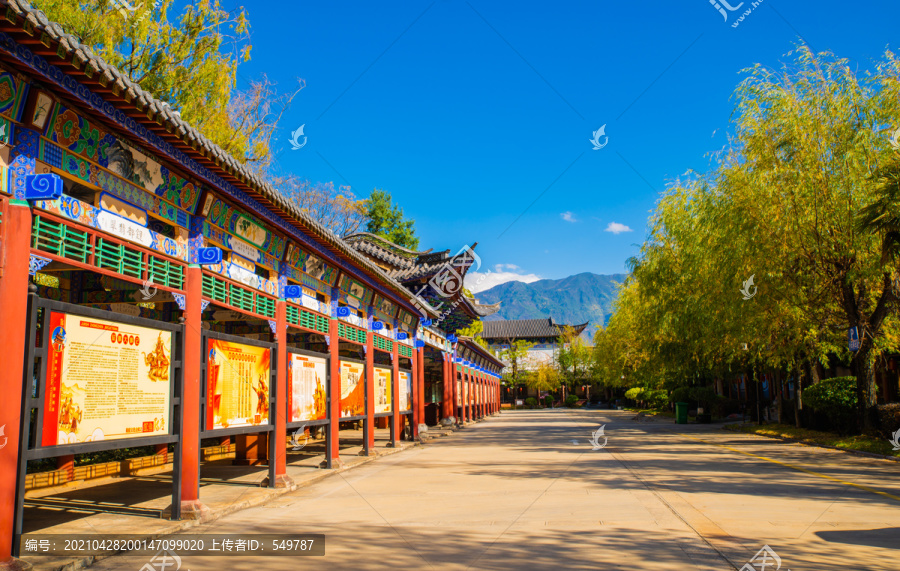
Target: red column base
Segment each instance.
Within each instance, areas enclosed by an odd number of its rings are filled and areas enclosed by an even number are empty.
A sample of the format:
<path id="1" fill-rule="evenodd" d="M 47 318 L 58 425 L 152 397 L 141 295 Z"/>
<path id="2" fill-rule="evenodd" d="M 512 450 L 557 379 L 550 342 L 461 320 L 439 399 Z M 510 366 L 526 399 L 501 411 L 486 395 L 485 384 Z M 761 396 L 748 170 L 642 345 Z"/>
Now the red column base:
<path id="1" fill-rule="evenodd" d="M 332 469 L 336 469 L 339 470 L 343 469 L 347 467 L 346 463 L 339 457 L 332 460 Z M 324 460 L 319 464 L 319 468 L 323 469 L 327 469 L 327 462 L 328 461 Z"/>
<path id="2" fill-rule="evenodd" d="M 282 474 L 275 477 L 275 481 L 274 488 L 293 488 L 296 484 L 292 478 L 286 474 Z"/>
<path id="3" fill-rule="evenodd" d="M 199 500 L 191 500 L 181 502 L 181 520 L 198 520 L 202 522 L 210 521 L 211 517 L 211 510 Z"/>

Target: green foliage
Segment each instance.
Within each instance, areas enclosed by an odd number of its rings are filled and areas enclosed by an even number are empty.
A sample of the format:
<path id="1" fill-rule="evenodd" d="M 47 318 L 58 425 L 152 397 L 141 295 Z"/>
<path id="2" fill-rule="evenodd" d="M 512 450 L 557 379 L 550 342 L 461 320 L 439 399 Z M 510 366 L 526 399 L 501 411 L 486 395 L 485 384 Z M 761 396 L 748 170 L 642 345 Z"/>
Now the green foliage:
<path id="1" fill-rule="evenodd" d="M 855 412 L 858 405 L 856 383 L 856 377 L 839 377 L 821 381 L 804 391 L 803 396 L 804 402 L 833 421 L 837 429 L 842 433 L 853 429 Z"/>
<path id="2" fill-rule="evenodd" d="M 544 400 L 544 406 L 547 407 L 552 407 L 554 400 L 552 396 L 550 395 L 546 395 L 543 400 Z"/>
<path id="3" fill-rule="evenodd" d="M 625 398 L 630 400 L 635 401 L 641 400 L 641 396 L 645 390 L 644 388 L 640 387 L 635 387 L 630 389 L 625 392 Z"/>
<path id="4" fill-rule="evenodd" d="M 573 408 L 577 402 L 579 400 L 577 396 L 572 394 L 568 394 L 565 400 L 565 405 L 570 408 Z"/>
<path id="5" fill-rule="evenodd" d="M 122 72 L 132 81 L 180 113 L 181 117 L 227 152 L 261 172 L 268 167 L 272 154 L 270 145 L 273 133 L 283 112 L 302 87 L 288 95 L 278 95 L 269 80 L 253 81 L 248 89 L 241 91 L 236 88 L 238 64 L 249 60 L 251 48 L 249 22 L 244 8 L 227 11 L 215 0 L 196 0 L 187 4 L 180 15 L 172 13 L 175 0 L 135 3 L 136 9 L 131 12 L 116 1 L 33 0 L 33 5 L 45 12 L 51 20 L 60 23 L 67 32 L 75 35 L 99 56 Z"/>
<path id="6" fill-rule="evenodd" d="M 900 430 L 900 403 L 892 403 L 878 406 L 878 413 L 879 429 L 884 438 L 890 439 L 897 430 Z"/>
<path id="7" fill-rule="evenodd" d="M 537 399 L 533 397 L 529 397 L 524 400 L 525 405 L 532 409 L 536 407 L 538 403 Z"/>
<path id="8" fill-rule="evenodd" d="M 415 234 L 415 221 L 405 219 L 402 208 L 394 204 L 390 193 L 376 188 L 365 202 L 365 210 L 368 221 L 366 231 L 383 237 L 397 245 L 415 251 L 418 247 L 419 241 Z"/>

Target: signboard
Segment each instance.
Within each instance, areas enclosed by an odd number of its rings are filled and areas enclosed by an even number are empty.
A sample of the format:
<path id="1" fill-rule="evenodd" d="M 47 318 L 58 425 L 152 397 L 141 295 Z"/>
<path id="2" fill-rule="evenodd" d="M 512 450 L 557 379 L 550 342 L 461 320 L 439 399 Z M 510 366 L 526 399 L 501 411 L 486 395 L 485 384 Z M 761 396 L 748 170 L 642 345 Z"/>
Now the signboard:
<path id="1" fill-rule="evenodd" d="M 252 426 L 268 424 L 269 412 L 270 349 L 266 348 L 228 342 L 209 338 L 207 357 L 207 398 L 206 429 Z"/>
<path id="2" fill-rule="evenodd" d="M 290 354 L 289 363 L 288 388 L 290 417 L 291 422 L 327 419 L 327 395 L 326 390 L 327 368 L 327 362 L 324 358 L 294 354 Z"/>
<path id="3" fill-rule="evenodd" d="M 392 395 L 392 370 L 375 366 L 374 371 L 375 393 L 375 402 L 374 413 L 385 413 L 392 412 L 391 393 Z"/>
<path id="4" fill-rule="evenodd" d="M 169 434 L 169 427 L 172 336 L 171 332 L 52 311 L 50 318 L 47 373 L 43 420 L 42 445 L 46 446 Z"/>
<path id="5" fill-rule="evenodd" d="M 459 379 L 455 382 L 457 382 L 456 393 L 456 405 L 457 407 L 461 406 L 462 400 L 462 383 Z"/>
<path id="6" fill-rule="evenodd" d="M 849 350 L 852 351 L 858 351 L 860 347 L 860 343 L 858 333 L 858 327 L 852 327 L 848 330 Z"/>
<path id="7" fill-rule="evenodd" d="M 410 373 L 406 371 L 400 371 L 399 375 L 398 402 L 399 409 L 404 412 L 412 410 L 412 377 Z"/>
<path id="8" fill-rule="evenodd" d="M 516 399 L 515 403 L 517 407 L 518 406 L 522 406 L 524 403 L 525 402 L 521 399 Z"/>
<path id="9" fill-rule="evenodd" d="M 356 363 L 341 361 L 340 366 L 341 394 L 340 399 L 341 417 L 361 416 L 365 414 L 365 388 L 364 365 Z"/>

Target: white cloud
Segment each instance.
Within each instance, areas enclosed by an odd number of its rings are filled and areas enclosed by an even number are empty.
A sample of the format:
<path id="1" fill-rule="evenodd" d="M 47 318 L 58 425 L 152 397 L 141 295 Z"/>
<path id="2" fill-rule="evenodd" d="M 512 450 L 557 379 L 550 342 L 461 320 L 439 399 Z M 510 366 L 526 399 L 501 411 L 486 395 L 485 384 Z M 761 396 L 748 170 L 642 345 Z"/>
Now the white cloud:
<path id="1" fill-rule="evenodd" d="M 512 281 L 518 281 L 526 283 L 531 283 L 543 279 L 535 274 L 527 274 L 517 273 L 513 271 L 499 271 L 500 268 L 505 267 L 511 269 L 520 269 L 512 264 L 497 264 L 498 271 L 489 271 L 485 273 L 479 272 L 470 272 L 465 275 L 465 287 L 475 294 L 489 289 L 500 284 Z"/>
<path id="2" fill-rule="evenodd" d="M 625 232 L 629 232 L 634 231 L 626 225 L 615 222 L 610 222 L 605 231 L 610 232 L 617 234 Z"/>
<path id="3" fill-rule="evenodd" d="M 560 216 L 563 220 L 572 223 L 578 222 L 577 221 L 574 215 L 571 211 L 567 211 L 560 214 Z"/>
<path id="4" fill-rule="evenodd" d="M 502 272 L 504 269 L 513 271 L 521 269 L 520 267 L 514 264 L 495 264 L 493 272 Z"/>

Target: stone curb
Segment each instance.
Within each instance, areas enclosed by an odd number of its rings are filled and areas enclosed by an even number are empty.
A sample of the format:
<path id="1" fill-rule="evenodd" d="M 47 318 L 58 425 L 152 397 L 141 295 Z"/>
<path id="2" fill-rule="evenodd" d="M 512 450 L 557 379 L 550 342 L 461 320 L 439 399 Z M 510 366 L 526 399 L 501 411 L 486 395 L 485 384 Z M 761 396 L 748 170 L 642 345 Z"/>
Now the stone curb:
<path id="1" fill-rule="evenodd" d="M 847 448 L 841 448 L 829 445 L 814 443 L 798 439 L 774 435 L 759 434 L 754 432 L 746 432 L 729 428 L 727 424 L 722 430 L 735 433 L 762 437 L 789 443 L 795 443 L 807 446 L 828 449 L 876 459 L 882 459 L 900 463 L 900 457 L 890 456 Z"/>

